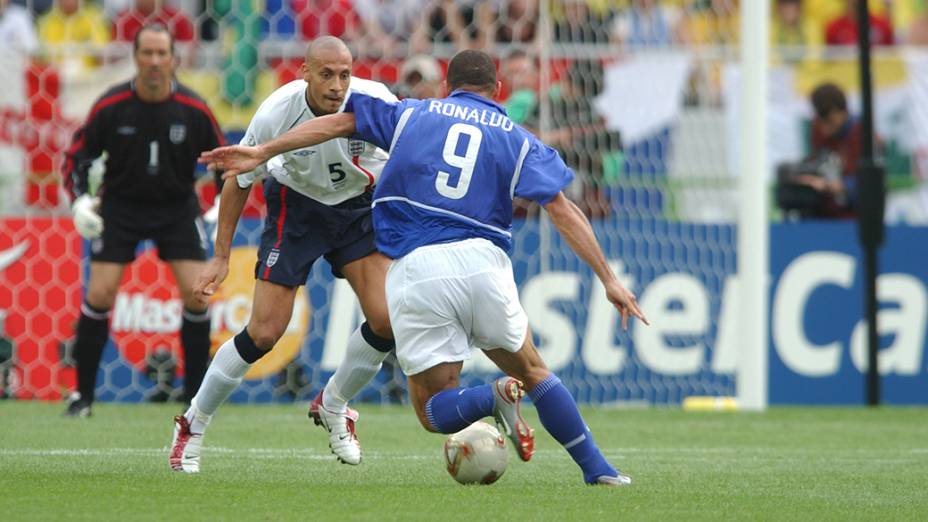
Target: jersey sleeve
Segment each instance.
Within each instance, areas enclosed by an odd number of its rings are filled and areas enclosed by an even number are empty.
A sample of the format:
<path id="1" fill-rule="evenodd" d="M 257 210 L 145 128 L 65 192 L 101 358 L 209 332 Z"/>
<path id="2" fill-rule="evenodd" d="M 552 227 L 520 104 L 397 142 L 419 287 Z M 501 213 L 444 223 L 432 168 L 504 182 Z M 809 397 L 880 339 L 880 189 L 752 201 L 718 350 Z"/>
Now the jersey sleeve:
<path id="1" fill-rule="evenodd" d="M 521 168 L 517 173 L 518 178 L 515 182 L 514 196 L 535 201 L 542 205 L 547 204 L 575 178 L 573 172 L 554 149 L 533 138 L 529 138 L 529 149 L 522 162 Z"/>
<path id="2" fill-rule="evenodd" d="M 89 188 L 89 170 L 93 163 L 103 153 L 105 124 L 105 111 L 98 111 L 92 110 L 88 119 L 74 134 L 71 146 L 66 152 L 64 165 L 62 173 L 64 187 L 72 201 L 78 197 L 88 192 Z"/>
<path id="3" fill-rule="evenodd" d="M 201 145 L 201 151 L 208 151 L 225 145 L 225 138 L 215 117 L 205 102 L 203 102 L 201 112 L 204 122 L 203 128 L 204 128 Z M 223 181 L 222 180 L 222 171 L 218 170 L 212 172 L 214 180 L 218 193 L 221 193 Z"/>
<path id="4" fill-rule="evenodd" d="M 251 121 L 244 135 L 240 141 L 240 145 L 253 147 L 272 138 L 270 130 L 263 114 L 260 108 Z M 243 189 L 250 187 L 257 180 L 267 176 L 267 163 L 259 165 L 254 171 L 239 174 L 236 178 L 239 187 Z"/>
<path id="5" fill-rule="evenodd" d="M 391 102 L 375 97 L 360 93 L 353 93 L 346 104 L 345 112 L 355 113 L 356 131 L 353 137 L 373 144 L 384 150 L 389 151 L 400 115 L 407 106 L 407 102 Z"/>

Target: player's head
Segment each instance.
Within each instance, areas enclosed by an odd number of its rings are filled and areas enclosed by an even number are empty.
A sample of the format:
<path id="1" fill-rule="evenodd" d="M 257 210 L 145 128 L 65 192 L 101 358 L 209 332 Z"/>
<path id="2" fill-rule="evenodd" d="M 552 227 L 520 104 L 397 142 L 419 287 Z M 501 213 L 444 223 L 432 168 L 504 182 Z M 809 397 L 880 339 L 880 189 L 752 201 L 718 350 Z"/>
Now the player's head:
<path id="1" fill-rule="evenodd" d="M 450 62 L 448 68 L 446 82 L 449 92 L 461 89 L 475 92 L 491 99 L 496 98 L 501 87 L 500 83 L 497 79 L 495 63 L 487 53 L 477 50 L 464 50 L 457 53 Z"/>
<path id="2" fill-rule="evenodd" d="M 832 135 L 836 133 L 842 128 L 849 118 L 846 96 L 840 87 L 833 83 L 823 83 L 815 88 L 811 95 L 811 102 L 815 113 L 817 126 L 827 135 Z"/>
<path id="3" fill-rule="evenodd" d="M 353 60 L 350 51 L 341 39 L 330 36 L 324 36 L 314 40 L 307 48 L 304 62 L 301 68 L 302 77 L 307 83 L 307 100 L 314 114 L 319 115 L 335 113 L 341 107 L 349 88 Z"/>
<path id="4" fill-rule="evenodd" d="M 173 80 L 175 62 L 174 57 L 174 40 L 172 34 L 163 24 L 149 24 L 142 27 L 136 34 L 134 38 L 134 57 L 137 68 L 137 80 L 143 89 L 154 91 L 163 90 Z"/>

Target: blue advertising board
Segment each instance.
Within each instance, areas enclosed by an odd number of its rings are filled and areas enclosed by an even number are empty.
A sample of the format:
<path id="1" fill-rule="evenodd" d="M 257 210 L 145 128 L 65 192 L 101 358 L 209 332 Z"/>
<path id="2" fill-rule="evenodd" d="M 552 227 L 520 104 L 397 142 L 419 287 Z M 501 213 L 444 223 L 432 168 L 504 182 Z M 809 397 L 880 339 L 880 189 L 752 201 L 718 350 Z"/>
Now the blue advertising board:
<path id="1" fill-rule="evenodd" d="M 617 274 L 636 294 L 652 325 L 632 323 L 626 333 L 592 274 L 553 230 L 542 229 L 537 220 L 518 221 L 514 228 L 513 268 L 536 341 L 547 363 L 583 403 L 678 404 L 689 395 L 734 396 L 737 361 L 745 347 L 739 345 L 735 246 L 736 230 L 733 226 L 676 223 L 625 216 L 596 220 L 593 225 Z M 771 228 L 770 297 L 769 396 L 771 404 L 863 404 L 866 338 L 862 317 L 863 285 L 856 226 L 851 222 L 775 224 Z M 891 404 L 928 404 L 928 364 L 925 359 L 928 315 L 928 228 L 890 227 L 880 257 L 880 358 L 884 401 Z M 325 382 L 343 356 L 345 341 L 362 318 L 349 285 L 332 277 L 327 263 L 319 260 L 310 278 L 293 326 L 295 338 L 290 355 L 278 358 L 243 384 L 232 401 L 308 400 Z M 111 371 L 120 364 L 115 350 L 106 351 L 111 372 L 101 393 L 103 399 L 140 400 L 144 393 L 127 393 L 122 387 L 146 388 L 154 385 L 134 371 Z M 233 335 L 250 312 L 250 294 L 244 291 L 214 305 L 214 334 Z M 402 396 L 403 377 L 392 367 L 362 394 L 363 400 L 386 401 Z M 243 220 L 234 241 L 247 267 L 254 267 L 254 244 L 261 224 L 256 220 Z M 465 365 L 464 385 L 486 381 L 498 372 L 486 358 L 479 354 Z M 247 268 L 235 277 L 250 280 L 254 273 Z M 546 249 L 548 258 L 540 256 L 544 232 Z"/>

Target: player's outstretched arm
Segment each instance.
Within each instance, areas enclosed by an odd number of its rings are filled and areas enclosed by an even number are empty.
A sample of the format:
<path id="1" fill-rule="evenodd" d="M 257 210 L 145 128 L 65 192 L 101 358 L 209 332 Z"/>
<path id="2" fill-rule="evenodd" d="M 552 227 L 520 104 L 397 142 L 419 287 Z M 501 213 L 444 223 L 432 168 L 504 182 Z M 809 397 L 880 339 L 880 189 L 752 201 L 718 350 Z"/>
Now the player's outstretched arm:
<path id="1" fill-rule="evenodd" d="M 220 199 L 216 238 L 214 248 L 214 255 L 197 278 L 194 288 L 195 296 L 202 302 L 206 303 L 215 292 L 228 274 L 232 240 L 236 227 L 252 186 L 243 189 L 239 187 L 237 181 L 231 180 L 223 185 L 222 193 Z"/>
<path id="2" fill-rule="evenodd" d="M 555 226 L 577 255 L 587 263 L 602 282 L 608 299 L 618 310 L 622 318 L 622 330 L 627 330 L 629 317 L 636 317 L 646 324 L 650 324 L 640 309 L 635 295 L 621 284 L 613 273 L 597 241 L 589 221 L 579 208 L 561 192 L 544 207 Z"/>
<path id="3" fill-rule="evenodd" d="M 312 119 L 266 142 L 253 147 L 238 145 L 217 148 L 201 154 L 198 162 L 207 164 L 210 169 L 224 169 L 223 179 L 228 179 L 243 173 L 251 171 L 271 158 L 288 151 L 311 146 L 339 137 L 347 137 L 355 132 L 355 118 L 353 113 L 338 113 Z"/>

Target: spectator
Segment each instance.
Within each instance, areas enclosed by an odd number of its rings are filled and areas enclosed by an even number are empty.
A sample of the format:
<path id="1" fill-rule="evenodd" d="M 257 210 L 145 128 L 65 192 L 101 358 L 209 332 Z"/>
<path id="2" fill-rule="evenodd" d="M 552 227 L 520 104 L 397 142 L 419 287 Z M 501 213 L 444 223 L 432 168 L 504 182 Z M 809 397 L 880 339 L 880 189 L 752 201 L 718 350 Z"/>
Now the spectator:
<path id="1" fill-rule="evenodd" d="M 538 120 L 538 77 L 536 61 L 524 51 L 518 50 L 513 52 L 506 58 L 501 67 L 502 71 L 500 78 L 504 83 L 505 91 L 508 95 L 503 104 L 511 120 L 537 134 Z"/>
<path id="2" fill-rule="evenodd" d="M 536 40 L 538 26 L 538 0 L 508 0 L 500 10 L 496 27 L 495 41 L 499 43 L 512 44 L 530 44 Z M 487 2 L 477 8 L 487 12 L 493 12 L 490 8 L 491 2 Z M 492 27 L 481 22 L 481 27 Z"/>
<path id="3" fill-rule="evenodd" d="M 304 40 L 313 40 L 320 36 L 328 35 L 337 37 L 349 43 L 358 39 L 361 21 L 354 9 L 350 0 L 292 0 L 292 10 L 296 15 L 296 21 Z"/>
<path id="4" fill-rule="evenodd" d="M 56 0 L 54 7 L 48 12 L 40 17 L 38 24 L 40 40 L 51 48 L 50 56 L 54 62 L 63 62 L 66 68 L 76 63 L 86 69 L 93 68 L 101 62 L 99 52 L 110 40 L 110 30 L 101 10 L 96 5 L 80 0 Z"/>
<path id="5" fill-rule="evenodd" d="M 31 13 L 22 6 L 10 3 L 10 0 L 0 0 L 0 47 L 4 50 L 8 49 L 25 53 L 32 53 L 38 46 L 38 41 L 34 27 Z"/>
<path id="6" fill-rule="evenodd" d="M 114 39 L 119 41 L 132 42 L 136 34 L 145 24 L 156 23 L 166 26 L 177 42 L 191 42 L 195 36 L 194 27 L 189 17 L 182 12 L 164 3 L 164 0 L 135 0 L 133 7 L 122 12 L 118 16 L 114 25 Z"/>
<path id="7" fill-rule="evenodd" d="M 664 47 L 679 43 L 683 40 L 681 12 L 673 6 L 659 5 L 658 0 L 633 0 L 630 8 L 623 11 L 614 19 L 612 30 L 613 41 L 634 47 Z"/>
<path id="8" fill-rule="evenodd" d="M 479 31 L 477 22 L 478 10 L 487 9 L 482 3 L 471 0 L 433 0 L 426 9 L 425 22 L 420 24 L 415 36 L 417 52 L 425 52 L 433 44 L 451 44 L 457 49 L 464 49 L 476 46 L 480 47 L 486 33 Z"/>
<path id="9" fill-rule="evenodd" d="M 427 0 L 353 0 L 354 10 L 358 15 L 363 25 L 364 39 L 361 55 L 381 56 L 393 56 L 396 52 L 397 45 L 401 43 L 411 43 L 416 28 L 422 25 L 421 19 L 426 9 Z"/>
<path id="10" fill-rule="evenodd" d="M 847 0 L 845 13 L 827 24 L 825 32 L 825 41 L 827 45 L 856 45 L 858 38 L 857 13 L 857 0 Z M 884 16 L 878 15 L 871 12 L 869 16 L 870 24 L 870 40 L 873 45 L 893 45 L 894 41 L 893 27 L 889 19 Z"/>
<path id="11" fill-rule="evenodd" d="M 912 21 L 908 29 L 907 38 L 907 43 L 913 45 L 919 45 L 921 46 L 928 45 L 928 5 L 923 5 L 913 14 Z"/>
<path id="12" fill-rule="evenodd" d="M 553 37 L 555 42 L 562 43 L 608 43 L 610 17 L 608 13 L 596 13 L 592 11 L 588 0 L 561 0 L 562 15 L 555 20 L 553 27 Z"/>
<path id="13" fill-rule="evenodd" d="M 834 219 L 853 218 L 856 214 L 855 206 L 856 196 L 856 173 L 861 151 L 861 126 L 858 119 L 850 115 L 845 94 L 841 88 L 832 83 L 825 83 L 816 87 L 810 96 L 815 115 L 812 123 L 810 157 L 789 178 L 790 182 L 808 187 L 815 191 L 814 208 L 804 214 L 810 217 Z"/>
<path id="14" fill-rule="evenodd" d="M 402 83 L 399 88 L 399 94 L 403 97 L 419 99 L 438 98 L 442 96 L 442 87 L 441 83 L 442 75 L 441 67 L 437 60 L 431 56 L 422 54 L 410 57 L 403 65 L 401 71 L 401 79 Z"/>
<path id="15" fill-rule="evenodd" d="M 822 32 L 813 21 L 803 17 L 802 0 L 776 0 L 773 23 L 771 29 L 771 42 L 777 46 L 805 47 L 822 45 L 823 37 Z"/>
<path id="16" fill-rule="evenodd" d="M 553 129 L 542 138 L 557 149 L 566 162 L 577 174 L 578 183 L 574 193 L 568 194 L 589 217 L 603 217 L 611 212 L 610 204 L 601 186 L 604 169 L 604 155 L 621 150 L 619 133 L 607 130 L 604 121 L 593 106 L 592 101 L 601 90 L 603 79 L 603 68 L 599 62 L 577 61 L 570 66 L 569 72 L 562 77 L 557 89 L 553 90 L 550 97 L 552 123 Z"/>
<path id="17" fill-rule="evenodd" d="M 738 0 L 710 0 L 707 5 L 696 7 L 691 7 L 691 11 L 687 14 L 685 23 L 683 28 L 685 41 L 698 45 L 734 45 L 738 43 L 740 19 L 738 11 Z"/>

